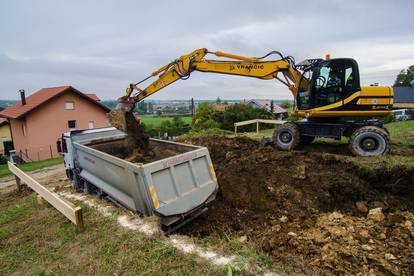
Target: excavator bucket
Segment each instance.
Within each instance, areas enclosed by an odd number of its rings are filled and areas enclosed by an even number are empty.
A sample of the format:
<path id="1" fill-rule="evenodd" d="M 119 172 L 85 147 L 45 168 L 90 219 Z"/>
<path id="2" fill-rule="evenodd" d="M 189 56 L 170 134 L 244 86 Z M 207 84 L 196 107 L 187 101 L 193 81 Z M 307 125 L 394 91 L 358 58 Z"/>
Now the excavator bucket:
<path id="1" fill-rule="evenodd" d="M 129 117 L 133 117 L 132 113 L 135 105 L 135 99 L 128 97 L 122 97 L 117 100 L 118 102 L 116 108 L 111 110 L 109 114 L 109 121 L 113 127 L 114 127 L 124 132 L 127 132 L 127 126 L 128 126 L 127 122 Z"/>

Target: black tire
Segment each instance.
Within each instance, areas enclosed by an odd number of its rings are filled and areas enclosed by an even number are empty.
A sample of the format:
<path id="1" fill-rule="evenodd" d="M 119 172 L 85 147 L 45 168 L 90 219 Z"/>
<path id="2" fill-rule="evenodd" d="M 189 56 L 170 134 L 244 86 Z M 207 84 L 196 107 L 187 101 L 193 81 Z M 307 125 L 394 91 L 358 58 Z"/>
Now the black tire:
<path id="1" fill-rule="evenodd" d="M 350 139 L 350 149 L 353 154 L 357 156 L 378 156 L 386 154 L 389 152 L 389 136 L 386 130 L 379 127 L 373 126 L 365 126 L 355 130 Z"/>
<path id="2" fill-rule="evenodd" d="M 300 143 L 301 139 L 300 129 L 299 126 L 292 122 L 287 122 L 289 123 L 284 123 L 280 128 L 276 129 L 274 133 L 273 138 L 275 144 L 279 149 L 286 150 L 292 150 L 296 148 Z"/>
<path id="3" fill-rule="evenodd" d="M 301 136 L 301 145 L 308 145 L 312 143 L 315 139 L 315 137 L 313 136 Z"/>

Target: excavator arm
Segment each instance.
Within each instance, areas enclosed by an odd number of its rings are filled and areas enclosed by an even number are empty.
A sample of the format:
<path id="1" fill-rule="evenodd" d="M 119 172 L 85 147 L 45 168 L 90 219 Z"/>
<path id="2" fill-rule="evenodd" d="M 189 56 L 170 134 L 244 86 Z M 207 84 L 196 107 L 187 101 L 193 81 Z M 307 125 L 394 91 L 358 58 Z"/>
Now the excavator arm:
<path id="1" fill-rule="evenodd" d="M 203 48 L 194 51 L 175 60 L 153 72 L 150 76 L 137 83 L 133 83 L 127 88 L 125 96 L 119 99 L 118 109 L 122 109 L 127 112 L 132 110 L 135 104 L 178 80 L 183 80 L 189 78 L 190 74 L 194 71 L 234 75 L 257 78 L 266 80 L 277 79 L 287 86 L 295 98 L 299 85 L 307 87 L 309 83 L 308 79 L 303 79 L 302 73 L 295 68 L 293 58 L 289 57 L 283 57 L 280 53 L 275 51 L 259 58 L 251 57 L 247 57 L 221 52 L 209 52 L 207 49 Z M 142 90 L 139 85 L 153 77 L 158 78 Z M 209 54 L 218 57 L 224 57 L 232 60 L 211 60 L 204 58 Z M 280 59 L 274 60 L 266 60 L 264 59 L 273 54 L 280 55 Z"/>

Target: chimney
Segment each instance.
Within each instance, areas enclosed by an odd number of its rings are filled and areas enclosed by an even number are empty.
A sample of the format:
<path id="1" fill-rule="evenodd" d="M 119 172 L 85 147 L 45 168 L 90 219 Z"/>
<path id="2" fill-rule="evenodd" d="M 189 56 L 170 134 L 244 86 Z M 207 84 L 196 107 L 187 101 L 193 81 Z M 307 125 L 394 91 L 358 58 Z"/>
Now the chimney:
<path id="1" fill-rule="evenodd" d="M 19 90 L 21 98 L 21 103 L 22 105 L 26 105 L 25 90 L 23 89 L 21 89 Z"/>

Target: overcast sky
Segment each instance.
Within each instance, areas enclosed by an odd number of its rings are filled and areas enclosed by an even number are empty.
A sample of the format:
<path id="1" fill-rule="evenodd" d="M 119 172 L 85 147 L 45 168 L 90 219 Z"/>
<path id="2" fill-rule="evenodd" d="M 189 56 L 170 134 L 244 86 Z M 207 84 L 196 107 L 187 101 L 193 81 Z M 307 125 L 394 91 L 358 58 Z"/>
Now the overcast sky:
<path id="1" fill-rule="evenodd" d="M 396 75 L 400 70 L 414 64 L 414 0 L 374 1 L 240 1 L 211 0 L 195 1 L 57 1 L 0 1 L 0 99 L 17 99 L 18 90 L 23 88 L 30 94 L 43 87 L 71 85 L 83 92 L 95 92 L 103 99 L 114 99 L 122 95 L 129 83 L 143 79 L 153 71 L 178 57 L 195 49 L 206 47 L 211 51 L 221 51 L 250 56 L 262 56 L 271 50 L 278 50 L 287 55 L 292 55 L 299 61 L 308 58 L 324 57 L 327 52 L 333 57 L 353 57 L 359 62 L 362 85 L 378 82 L 382 85 L 392 85 Z M 150 99 L 214 99 L 219 96 L 226 99 L 270 98 L 277 99 L 288 99 L 292 96 L 287 89 L 275 80 L 260 80 L 240 77 L 194 72 L 188 81 L 178 81 L 154 95 Z"/>

